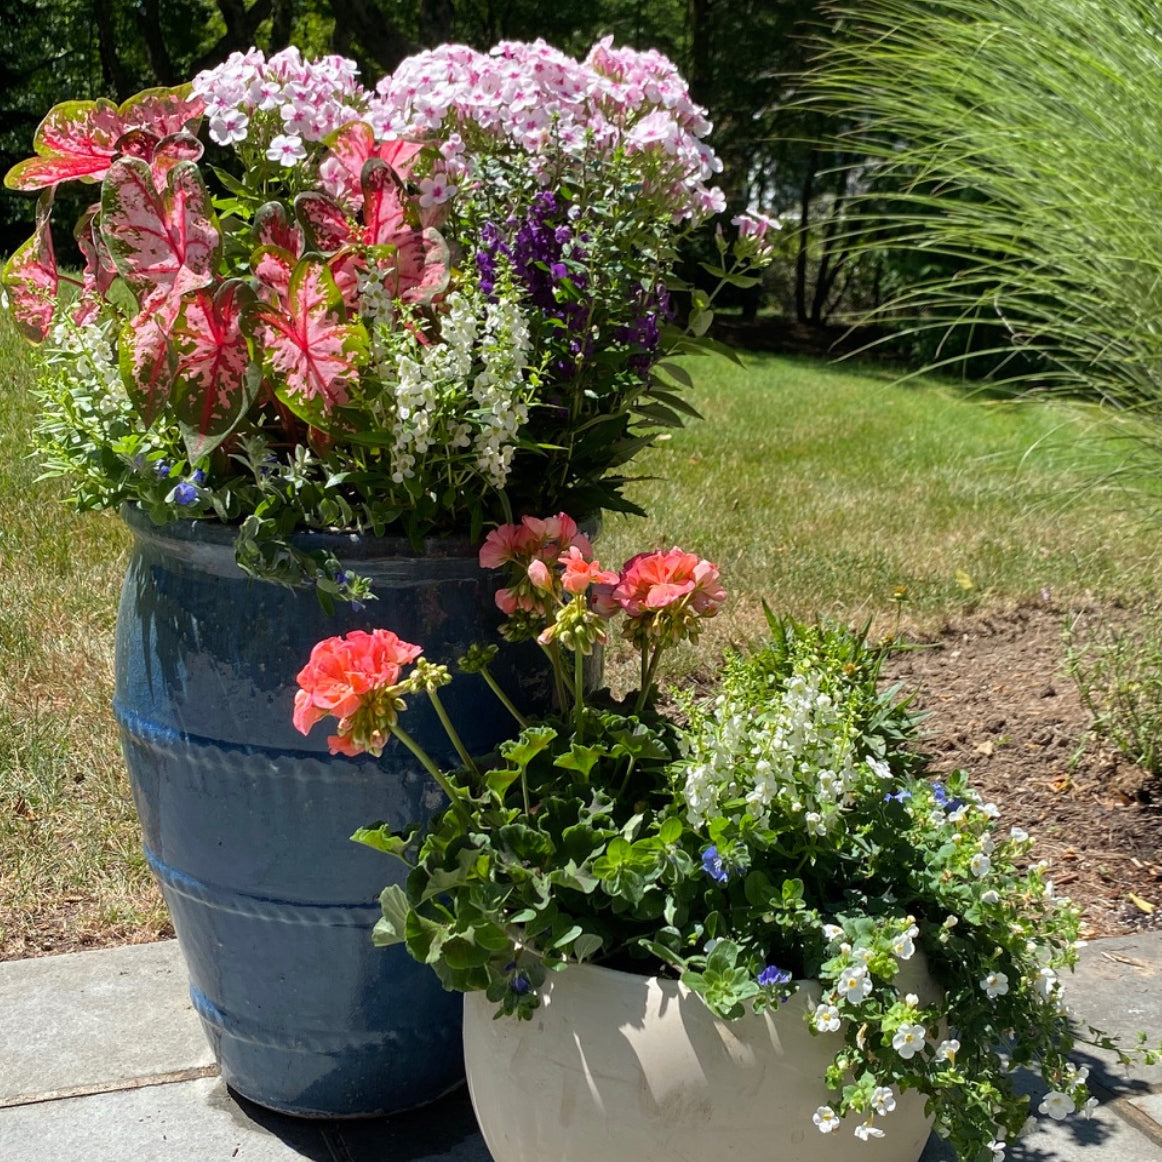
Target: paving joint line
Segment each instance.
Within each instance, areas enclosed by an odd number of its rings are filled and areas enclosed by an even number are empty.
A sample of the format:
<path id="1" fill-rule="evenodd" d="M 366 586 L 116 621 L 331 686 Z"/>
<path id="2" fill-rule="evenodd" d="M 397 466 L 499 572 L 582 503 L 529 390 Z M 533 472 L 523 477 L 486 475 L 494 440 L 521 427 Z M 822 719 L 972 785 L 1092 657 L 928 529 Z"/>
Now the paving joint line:
<path id="1" fill-rule="evenodd" d="M 172 1084 L 219 1076 L 218 1065 L 212 1065 L 150 1075 L 134 1078 L 30 1094 L 19 1094 L 9 1098 L 0 1098 L 0 1110 L 50 1102 Z"/>

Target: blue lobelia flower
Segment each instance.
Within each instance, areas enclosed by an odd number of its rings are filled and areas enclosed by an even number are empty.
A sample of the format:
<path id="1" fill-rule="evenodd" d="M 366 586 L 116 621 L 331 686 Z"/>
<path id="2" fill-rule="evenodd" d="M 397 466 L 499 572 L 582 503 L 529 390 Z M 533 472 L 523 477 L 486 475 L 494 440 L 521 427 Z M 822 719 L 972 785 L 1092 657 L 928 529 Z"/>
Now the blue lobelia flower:
<path id="1" fill-rule="evenodd" d="M 786 984 L 791 980 L 791 973 L 774 965 L 768 965 L 758 974 L 757 981 L 761 987 L 771 987 Z"/>
<path id="2" fill-rule="evenodd" d="M 711 845 L 702 854 L 702 867 L 707 874 L 718 883 L 725 883 L 729 878 L 729 873 L 715 845 Z"/>

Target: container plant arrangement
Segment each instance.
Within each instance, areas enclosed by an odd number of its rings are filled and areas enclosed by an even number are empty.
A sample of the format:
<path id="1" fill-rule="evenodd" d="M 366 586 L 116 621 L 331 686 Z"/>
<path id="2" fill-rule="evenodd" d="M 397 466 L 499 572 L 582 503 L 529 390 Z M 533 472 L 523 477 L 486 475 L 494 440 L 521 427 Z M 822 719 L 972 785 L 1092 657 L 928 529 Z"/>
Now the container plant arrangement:
<path id="1" fill-rule="evenodd" d="M 371 91 L 341 57 L 306 62 L 297 51 L 238 54 L 179 89 L 146 91 L 117 107 L 106 100 L 64 102 L 37 129 L 34 156 L 8 172 L 9 188 L 40 192 L 35 233 L 3 269 L 10 307 L 44 364 L 39 449 L 49 475 L 65 475 L 80 508 L 122 507 L 135 538 L 118 621 L 115 703 L 151 865 L 161 881 L 191 972 L 191 992 L 230 1083 L 251 1099 L 286 1112 L 332 1116 L 386 1112 L 433 1098 L 459 1079 L 459 1012 L 406 956 L 375 957 L 360 936 L 380 883 L 374 857 L 344 842 L 350 823 L 386 805 L 400 824 L 424 815 L 436 789 L 410 757 L 337 763 L 289 727 L 291 663 L 318 637 L 369 627 L 368 601 L 403 632 L 455 653 L 499 621 L 494 588 L 474 564 L 483 527 L 551 501 L 593 519 L 603 508 L 633 508 L 622 495 L 624 466 L 661 430 L 693 412 L 679 394 L 688 376 L 666 356 L 705 348 L 711 296 L 691 289 L 686 331 L 672 324 L 676 247 L 683 234 L 722 206 L 705 119 L 669 60 L 601 43 L 580 63 L 543 44 L 502 44 L 490 55 L 450 47 L 410 59 Z M 51 225 L 54 190 L 66 180 L 92 184 L 96 196 L 74 232 L 86 266 L 78 279 L 56 266 Z M 506 650 L 495 662 L 521 708 L 547 706 L 553 680 L 535 651 Z M 747 217 L 713 269 L 720 279 L 742 283 L 765 252 L 766 221 Z M 496 745 L 498 720 L 449 695 L 472 749 Z M 443 743 L 436 715 L 422 709 L 416 733 L 438 755 Z"/>
<path id="2" fill-rule="evenodd" d="M 305 732 L 330 714 L 340 719 L 329 745 L 347 755 L 399 745 L 417 751 L 447 795 L 447 806 L 419 830 L 372 824 L 353 837 L 402 861 L 408 878 L 385 889 L 375 942 L 403 945 L 450 989 L 464 992 L 468 1082 L 489 1149 L 498 1162 L 606 1157 L 653 1161 L 675 1156 L 804 1159 L 825 1151 L 915 1162 L 933 1126 L 967 1162 L 1001 1160 L 1032 1112 L 1011 1075 L 1017 1066 L 1036 1068 L 1049 1088 L 1036 1113 L 1058 1119 L 1092 1111 L 1085 1073 L 1068 1059 L 1074 1043 L 1060 978 L 1076 961 L 1078 911 L 1046 882 L 1027 834 L 1004 826 L 960 774 L 936 782 L 913 747 L 917 718 L 879 679 L 885 650 L 854 631 L 769 617 L 768 639 L 749 652 L 728 654 L 712 690 L 680 695 L 670 715 L 659 713 L 654 682 L 659 654 L 697 632 L 725 598 L 715 566 L 679 549 L 638 555 L 619 572 L 604 570 L 564 517 L 501 527 L 484 542 L 481 564 L 508 569 L 506 635 L 535 636 L 554 661 L 563 709 L 537 721 L 512 712 L 512 738 L 484 760 L 457 743 L 457 769 L 438 770 L 400 720 L 407 703 L 424 694 L 439 709 L 448 670 L 390 632 L 320 642 L 300 675 L 295 724 Z M 642 687 L 621 700 L 586 691 L 575 664 L 618 623 L 641 657 Z M 488 650 L 475 649 L 459 663 L 495 689 Z"/>

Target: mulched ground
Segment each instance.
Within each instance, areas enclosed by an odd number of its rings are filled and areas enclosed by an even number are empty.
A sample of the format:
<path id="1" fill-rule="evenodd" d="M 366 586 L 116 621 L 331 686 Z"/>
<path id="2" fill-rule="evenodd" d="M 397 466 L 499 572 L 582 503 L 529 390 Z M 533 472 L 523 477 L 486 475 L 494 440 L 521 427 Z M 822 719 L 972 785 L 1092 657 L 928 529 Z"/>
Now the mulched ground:
<path id="1" fill-rule="evenodd" d="M 924 724 L 924 748 L 932 757 L 932 771 L 966 770 L 974 787 L 1001 809 L 1001 823 L 1024 828 L 1038 840 L 1034 855 L 1048 862 L 1056 891 L 1083 906 L 1087 937 L 1112 936 L 1162 926 L 1162 785 L 1090 734 L 1091 719 L 1065 669 L 1062 638 L 1067 612 L 1049 607 L 1033 607 L 982 616 L 949 625 L 919 648 L 893 654 L 885 671 L 890 680 L 919 691 L 916 706 L 930 713 Z"/>

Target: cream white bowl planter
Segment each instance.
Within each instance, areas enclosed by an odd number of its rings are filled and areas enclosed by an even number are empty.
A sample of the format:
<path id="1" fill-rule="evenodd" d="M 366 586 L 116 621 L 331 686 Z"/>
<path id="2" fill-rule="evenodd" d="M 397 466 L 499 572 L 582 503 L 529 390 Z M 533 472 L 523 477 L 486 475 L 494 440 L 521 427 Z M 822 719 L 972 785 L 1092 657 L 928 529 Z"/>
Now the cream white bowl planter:
<path id="1" fill-rule="evenodd" d="M 895 1112 L 875 1120 L 886 1136 L 865 1142 L 855 1138 L 853 1118 L 828 1135 L 820 1133 L 811 1120 L 816 1109 L 830 1100 L 822 1076 L 839 1045 L 839 1034 L 812 1035 L 803 1014 L 818 1002 L 819 987 L 802 981 L 796 994 L 775 1012 L 728 1022 L 717 1019 L 696 995 L 678 982 L 583 965 L 549 975 L 532 1021 L 492 1017 L 496 1007 L 477 992 L 465 995 L 464 1040 L 469 1089 L 482 1133 L 495 1162 L 771 1162 L 917 1162 L 931 1130 L 918 1094 L 899 1095 Z M 922 997 L 932 986 L 908 984 Z"/>

